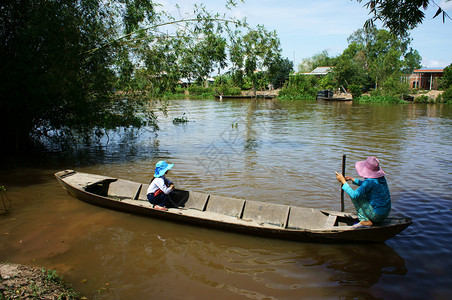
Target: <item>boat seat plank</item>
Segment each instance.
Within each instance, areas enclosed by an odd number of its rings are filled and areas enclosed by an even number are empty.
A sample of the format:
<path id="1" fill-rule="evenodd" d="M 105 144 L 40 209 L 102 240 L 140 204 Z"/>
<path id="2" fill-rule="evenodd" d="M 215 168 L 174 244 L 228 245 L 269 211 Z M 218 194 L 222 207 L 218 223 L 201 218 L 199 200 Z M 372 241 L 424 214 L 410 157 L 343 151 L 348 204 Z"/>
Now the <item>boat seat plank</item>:
<path id="1" fill-rule="evenodd" d="M 117 181 L 110 183 L 108 191 L 108 195 L 111 196 L 120 198 L 124 198 L 135 199 L 136 196 L 142 184 L 134 182 L 125 180 L 118 179 Z"/>
<path id="2" fill-rule="evenodd" d="M 137 200 L 147 201 L 147 191 L 149 187 L 149 184 L 143 184 L 139 194 Z"/>
<path id="3" fill-rule="evenodd" d="M 312 208 L 308 208 L 292 206 L 291 209 L 289 218 L 287 228 L 292 229 L 304 228 L 305 229 L 314 229 L 323 228 L 327 220 L 328 216 L 323 213 L 319 210 L 314 209 Z"/>
<path id="4" fill-rule="evenodd" d="M 211 195 L 207 203 L 206 210 L 207 211 L 234 217 L 240 218 L 242 215 L 243 208 L 246 200 L 241 199 L 219 196 L 215 196 Z"/>
<path id="5" fill-rule="evenodd" d="M 324 225 L 324 228 L 329 228 L 334 227 L 335 224 L 337 219 L 337 216 L 333 215 L 329 215 L 327 218 L 327 219 Z"/>
<path id="6" fill-rule="evenodd" d="M 289 206 L 284 205 L 267 203 L 247 200 L 245 206 L 242 219 L 255 221 L 259 223 L 266 223 L 283 227 L 286 223 Z"/>
<path id="7" fill-rule="evenodd" d="M 185 203 L 183 203 L 182 207 L 189 209 L 194 209 L 198 210 L 203 211 L 206 209 L 206 204 L 209 198 L 209 194 L 197 192 L 190 191 L 188 197 L 188 198 Z"/>

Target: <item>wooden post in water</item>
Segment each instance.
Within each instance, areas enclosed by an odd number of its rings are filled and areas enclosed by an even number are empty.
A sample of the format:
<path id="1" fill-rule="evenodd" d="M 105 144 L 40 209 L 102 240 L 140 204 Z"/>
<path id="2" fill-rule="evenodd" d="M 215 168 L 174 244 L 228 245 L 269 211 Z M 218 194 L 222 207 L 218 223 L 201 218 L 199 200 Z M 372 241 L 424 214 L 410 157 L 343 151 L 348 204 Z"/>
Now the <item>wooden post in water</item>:
<path id="1" fill-rule="evenodd" d="M 342 188 L 342 184 L 341 186 L 341 212 L 344 212 L 344 190 Z M 345 170 L 346 158 L 346 154 L 344 154 L 342 160 L 342 174 L 345 178 Z"/>

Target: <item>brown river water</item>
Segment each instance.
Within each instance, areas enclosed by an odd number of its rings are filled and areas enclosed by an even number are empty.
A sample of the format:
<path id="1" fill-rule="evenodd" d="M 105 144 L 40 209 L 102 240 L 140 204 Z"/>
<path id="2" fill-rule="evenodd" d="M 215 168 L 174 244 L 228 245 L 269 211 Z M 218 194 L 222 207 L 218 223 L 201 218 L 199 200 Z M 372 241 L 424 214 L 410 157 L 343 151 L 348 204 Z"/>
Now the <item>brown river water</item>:
<path id="1" fill-rule="evenodd" d="M 0 261 L 57 269 L 74 288 L 90 299 L 374 299 L 449 299 L 452 292 L 452 226 L 452 105 L 405 105 L 309 102 L 262 100 L 176 100 L 169 103 L 168 116 L 159 117 L 160 132 L 155 133 L 145 128 L 133 135 L 128 132 L 111 133 L 109 142 L 97 147 L 82 147 L 61 153 L 11 158 L 0 170 L 0 184 L 8 188 L 5 198 L 9 213 L 0 213 Z M 181 188 L 225 196 L 333 210 L 340 210 L 340 184 L 335 180 L 334 171 L 341 171 L 342 154 L 347 154 L 346 174 L 355 176 L 354 163 L 371 155 L 377 156 L 386 172 L 392 197 L 393 215 L 413 217 L 413 226 L 383 244 L 354 244 L 338 245 L 303 243 L 261 238 L 167 222 L 106 209 L 87 204 L 69 196 L 59 185 L 52 175 L 59 170 L 68 169 L 117 177 L 145 183 L 150 180 L 156 162 L 163 159 L 175 165 L 168 176 Z M 172 119 L 184 116 L 191 122 L 173 125 Z M 350 200 L 346 195 L 345 211 L 353 211 Z"/>

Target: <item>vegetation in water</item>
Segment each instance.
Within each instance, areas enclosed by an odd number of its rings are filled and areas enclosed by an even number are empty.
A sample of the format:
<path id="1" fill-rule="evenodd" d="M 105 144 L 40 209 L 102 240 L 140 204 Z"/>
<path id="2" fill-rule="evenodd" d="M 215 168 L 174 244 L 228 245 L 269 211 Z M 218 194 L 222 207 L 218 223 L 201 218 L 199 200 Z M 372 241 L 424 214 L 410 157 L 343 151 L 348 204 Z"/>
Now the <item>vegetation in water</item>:
<path id="1" fill-rule="evenodd" d="M 183 113 L 183 116 L 179 118 L 179 117 L 174 118 L 172 122 L 174 123 L 172 124 L 181 124 L 189 122 L 188 118 L 185 115 L 185 113 Z"/>

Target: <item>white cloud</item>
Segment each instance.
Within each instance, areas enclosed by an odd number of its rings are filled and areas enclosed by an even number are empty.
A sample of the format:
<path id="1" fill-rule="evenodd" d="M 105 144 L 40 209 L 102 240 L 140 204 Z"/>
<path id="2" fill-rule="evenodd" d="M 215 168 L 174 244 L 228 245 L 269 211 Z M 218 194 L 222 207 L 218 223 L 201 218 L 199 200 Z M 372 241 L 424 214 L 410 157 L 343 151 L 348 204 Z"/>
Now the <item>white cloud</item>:
<path id="1" fill-rule="evenodd" d="M 424 60 L 423 58 L 422 63 L 422 65 L 428 68 L 444 68 L 450 64 L 451 62 L 442 61 L 438 60 L 432 60 L 428 59 Z"/>

